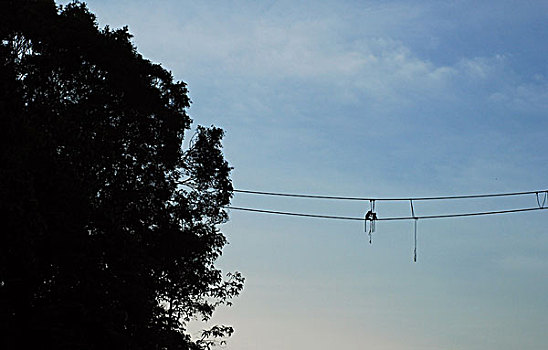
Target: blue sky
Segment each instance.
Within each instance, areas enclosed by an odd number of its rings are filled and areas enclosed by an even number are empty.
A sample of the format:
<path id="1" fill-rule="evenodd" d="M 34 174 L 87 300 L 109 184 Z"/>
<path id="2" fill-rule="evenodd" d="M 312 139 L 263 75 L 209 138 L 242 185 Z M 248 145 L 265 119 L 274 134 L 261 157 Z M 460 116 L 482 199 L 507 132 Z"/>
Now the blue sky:
<path id="1" fill-rule="evenodd" d="M 349 196 L 424 196 L 536 190 L 546 189 L 548 130 L 548 1 L 228 1 L 91 1 L 87 2 L 101 25 L 128 26 L 140 53 L 171 70 L 176 78 L 188 83 L 193 104 L 189 112 L 197 124 L 222 126 L 226 131 L 225 154 L 234 168 L 233 177 L 235 188 Z M 413 222 L 379 223 L 370 246 L 362 223 L 281 217 L 231 211 L 231 221 L 222 228 L 231 242 L 219 263 L 225 270 L 240 270 L 248 279 L 243 293 L 232 308 L 220 310 L 214 320 L 236 327 L 226 349 L 369 349 L 402 350 L 451 349 L 544 349 L 548 343 L 548 241 L 546 212 L 474 218 L 419 221 L 419 263 L 412 263 Z M 361 203 L 264 198 L 236 194 L 232 205 L 269 209 L 363 217 L 368 205 Z M 476 201 L 415 204 L 419 214 L 535 206 L 535 197 Z M 378 216 L 409 215 L 408 204 L 377 203 Z"/>

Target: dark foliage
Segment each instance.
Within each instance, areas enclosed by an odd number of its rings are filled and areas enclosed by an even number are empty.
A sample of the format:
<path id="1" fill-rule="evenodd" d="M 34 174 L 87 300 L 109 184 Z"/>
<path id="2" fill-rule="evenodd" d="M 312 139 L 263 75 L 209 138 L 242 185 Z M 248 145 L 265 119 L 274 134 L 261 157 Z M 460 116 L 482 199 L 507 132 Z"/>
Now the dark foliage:
<path id="1" fill-rule="evenodd" d="M 173 81 L 171 74 L 158 65 L 142 58 L 131 43 L 127 29 L 98 29 L 94 16 L 79 2 L 58 9 L 52 1 L 5 1 L 0 12 L 0 211 L 3 217 L 0 238 L 0 348 L 112 349 L 202 349 L 211 347 L 215 338 L 229 336 L 233 328 L 218 325 L 205 332 L 202 339 L 192 340 L 185 329 L 192 318 L 209 319 L 217 305 L 226 304 L 242 290 L 243 279 L 239 273 L 229 274 L 225 280 L 214 264 L 227 240 L 217 226 L 228 219 L 224 210 L 232 195 L 230 169 L 221 152 L 222 129 L 199 127 L 188 148 L 182 149 L 183 138 L 191 123 L 186 111 L 190 104 L 185 84 Z"/>

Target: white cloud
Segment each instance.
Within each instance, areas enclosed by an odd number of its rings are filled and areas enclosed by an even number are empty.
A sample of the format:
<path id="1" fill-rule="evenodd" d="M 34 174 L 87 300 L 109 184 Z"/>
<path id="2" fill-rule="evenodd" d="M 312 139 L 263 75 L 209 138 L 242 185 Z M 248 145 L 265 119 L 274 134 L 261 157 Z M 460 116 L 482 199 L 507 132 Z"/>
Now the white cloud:
<path id="1" fill-rule="evenodd" d="M 238 10 L 219 4 L 171 4 L 164 7 L 143 3 L 122 2 L 110 4 L 99 13 L 99 19 L 114 26 L 128 23 L 140 50 L 145 56 L 162 63 L 174 71 L 175 75 L 184 79 L 225 83 L 234 79 L 242 79 L 261 84 L 285 83 L 287 79 L 300 81 L 306 84 L 331 88 L 332 96 L 344 103 L 358 103 L 366 98 L 369 102 L 405 108 L 430 101 L 441 103 L 471 103 L 470 99 L 484 99 L 488 102 L 519 110 L 538 110 L 546 107 L 548 85 L 541 72 L 531 79 L 520 77 L 512 71 L 511 62 L 504 51 L 488 56 L 473 56 L 457 58 L 451 63 L 440 64 L 418 53 L 413 46 L 417 42 L 441 41 L 432 26 L 448 29 L 448 19 L 433 17 L 440 6 L 422 2 L 411 5 L 401 2 L 371 2 L 367 5 L 327 4 L 312 6 L 296 3 L 290 6 L 282 1 L 269 4 L 237 3 Z M 94 2 L 89 2 L 93 11 Z"/>
<path id="2" fill-rule="evenodd" d="M 313 20 L 299 21 L 289 24 L 260 19 L 240 23 L 228 20 L 220 23 L 202 22 L 190 22 L 178 28 L 178 32 L 171 35 L 186 39 L 178 42 L 173 50 L 180 53 L 179 58 L 170 64 L 180 67 L 176 71 L 213 75 L 218 79 L 238 78 L 276 83 L 289 79 L 296 79 L 311 84 L 330 85 L 337 96 L 348 101 L 358 101 L 362 93 L 383 103 L 397 103 L 404 106 L 410 103 L 424 102 L 428 100 L 454 101 L 457 93 L 474 97 L 491 97 L 492 101 L 503 101 L 516 107 L 536 105 L 542 108 L 547 86 L 545 82 L 525 86 L 513 72 L 504 55 L 498 54 L 491 57 L 478 57 L 464 58 L 451 65 L 437 65 L 430 61 L 419 57 L 405 43 L 386 37 L 362 38 L 349 42 L 336 32 L 339 25 L 331 20 Z"/>

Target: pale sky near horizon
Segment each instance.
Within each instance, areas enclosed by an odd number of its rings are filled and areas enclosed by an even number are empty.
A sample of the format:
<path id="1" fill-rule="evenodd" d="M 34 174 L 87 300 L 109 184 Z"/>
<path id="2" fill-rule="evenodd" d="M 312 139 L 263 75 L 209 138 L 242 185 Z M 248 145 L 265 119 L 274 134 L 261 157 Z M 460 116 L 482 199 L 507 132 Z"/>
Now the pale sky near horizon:
<path id="1" fill-rule="evenodd" d="M 91 0 L 86 2 L 101 26 L 121 27 L 127 24 L 140 54 L 172 71 L 176 79 L 187 82 L 193 104 L 189 111 L 196 124 L 221 126 L 225 131 L 224 152 L 232 167 L 235 188 L 282 192 L 353 196 L 403 197 L 524 191 L 548 189 L 548 1 L 304 1 L 119 1 Z M 287 217 L 232 211 L 223 231 L 230 240 L 219 263 L 224 271 L 240 270 L 247 279 L 243 292 L 231 308 L 218 310 L 215 320 L 235 327 L 235 333 L 224 348 L 241 350 L 344 349 L 417 350 L 540 350 L 548 348 L 548 211 L 469 218 L 418 221 L 418 262 L 413 264 L 413 222 L 379 222 L 370 246 L 362 223 Z M 368 203 L 285 199 L 235 194 L 232 205 L 276 210 L 363 217 Z M 534 195 L 520 198 L 414 204 L 418 214 L 479 211 L 537 206 Z M 408 216 L 409 204 L 379 203 L 378 216 Z"/>

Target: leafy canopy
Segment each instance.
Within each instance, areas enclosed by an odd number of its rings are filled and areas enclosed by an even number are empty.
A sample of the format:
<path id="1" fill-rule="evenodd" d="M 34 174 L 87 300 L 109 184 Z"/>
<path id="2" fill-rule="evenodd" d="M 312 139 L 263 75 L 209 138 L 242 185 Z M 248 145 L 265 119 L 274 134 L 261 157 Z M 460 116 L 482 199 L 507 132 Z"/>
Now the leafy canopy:
<path id="1" fill-rule="evenodd" d="M 190 104 L 185 83 L 175 81 L 169 72 L 145 59 L 136 50 L 127 29 L 98 28 L 94 15 L 80 2 L 57 8 L 53 1 L 4 1 L 0 19 L 0 163 L 0 210 L 5 218 L 0 236 L 0 328 L 6 336 L 0 337 L 0 348 L 7 349 L 17 343 L 21 349 L 40 343 L 40 348 L 77 349 L 205 349 L 232 333 L 232 327 L 219 325 L 205 331 L 201 339 L 191 339 L 185 328 L 192 318 L 209 319 L 217 306 L 229 303 L 243 288 L 243 277 L 238 273 L 228 274 L 226 280 L 214 264 L 227 240 L 217 226 L 228 219 L 224 209 L 232 195 L 230 168 L 221 151 L 222 129 L 199 127 L 186 150 L 182 148 L 184 135 L 192 123 L 186 111 Z"/>

